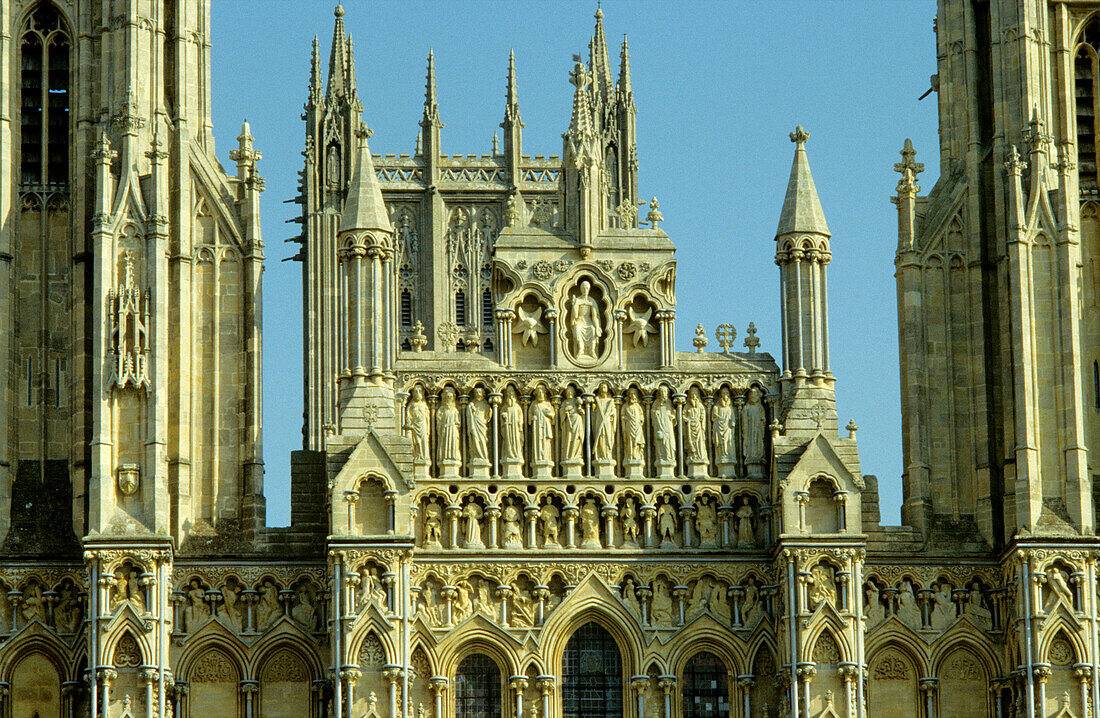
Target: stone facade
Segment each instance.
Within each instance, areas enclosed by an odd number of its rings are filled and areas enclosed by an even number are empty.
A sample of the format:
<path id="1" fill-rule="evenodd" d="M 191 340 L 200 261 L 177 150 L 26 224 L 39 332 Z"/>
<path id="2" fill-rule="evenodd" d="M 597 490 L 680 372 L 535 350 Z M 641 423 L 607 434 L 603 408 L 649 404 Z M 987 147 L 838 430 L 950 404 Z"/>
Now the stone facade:
<path id="1" fill-rule="evenodd" d="M 1099 196 L 1095 140 L 1100 114 L 1100 2 L 941 0 L 937 21 L 942 177 L 925 197 L 916 183 L 922 167 L 908 141 L 901 152 L 897 269 L 905 454 L 903 527 L 880 526 L 876 478 L 861 471 L 854 423 L 839 427 L 829 349 L 827 276 L 832 238 L 811 174 L 804 128 L 790 132 L 795 155 L 775 237 L 783 337 L 778 363 L 748 328 L 696 332 L 695 352 L 675 352 L 676 256 L 657 201 L 640 196 L 629 48 L 624 40 L 615 63 L 599 10 L 588 59 L 574 61 L 572 107 L 561 155 L 524 155 L 516 60 L 509 59 L 501 142 L 490 155 L 441 155 L 434 61 L 429 54 L 424 112 L 414 155 L 372 155 L 343 8 L 338 6 L 327 71 L 315 42 L 307 100 L 300 247 L 305 293 L 303 450 L 292 452 L 292 526 L 266 528 L 262 482 L 260 157 L 246 123 L 226 175 L 211 149 L 208 3 L 14 0 L 0 4 L 0 217 L 0 536 L 0 718 L 203 716 L 290 718 L 504 717 L 1086 718 L 1100 701 L 1097 542 L 1089 447 L 1100 428 Z"/>

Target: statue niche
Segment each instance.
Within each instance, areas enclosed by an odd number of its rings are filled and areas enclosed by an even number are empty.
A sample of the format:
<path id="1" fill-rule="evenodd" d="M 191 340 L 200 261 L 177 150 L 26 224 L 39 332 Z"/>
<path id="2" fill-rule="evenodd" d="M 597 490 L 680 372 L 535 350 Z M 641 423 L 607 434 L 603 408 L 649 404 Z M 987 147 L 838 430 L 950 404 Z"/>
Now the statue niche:
<path id="1" fill-rule="evenodd" d="M 587 275 L 582 275 L 567 292 L 564 299 L 563 344 L 568 358 L 576 365 L 587 367 L 596 366 L 606 359 L 611 347 L 610 329 L 611 325 L 606 294 L 602 286 Z"/>

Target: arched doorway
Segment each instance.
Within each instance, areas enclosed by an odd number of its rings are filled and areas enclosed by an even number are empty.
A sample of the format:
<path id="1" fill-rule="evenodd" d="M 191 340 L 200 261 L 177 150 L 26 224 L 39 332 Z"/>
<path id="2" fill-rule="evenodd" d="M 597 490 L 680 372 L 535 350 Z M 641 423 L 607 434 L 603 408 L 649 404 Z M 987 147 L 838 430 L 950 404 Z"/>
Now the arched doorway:
<path id="1" fill-rule="evenodd" d="M 593 621 L 582 626 L 571 636 L 564 652 L 562 664 L 562 684 L 563 718 L 621 718 L 623 714 L 623 689 L 622 664 L 618 646 L 606 629 Z"/>
<path id="2" fill-rule="evenodd" d="M 455 718 L 502 718 L 502 681 L 501 672 L 495 661 L 485 654 L 475 653 L 464 658 L 459 665 L 455 677 Z"/>
<path id="3" fill-rule="evenodd" d="M 730 715 L 728 670 L 722 659 L 710 652 L 701 652 L 693 656 L 684 669 L 682 697 L 683 705 L 682 718 L 724 718 Z"/>

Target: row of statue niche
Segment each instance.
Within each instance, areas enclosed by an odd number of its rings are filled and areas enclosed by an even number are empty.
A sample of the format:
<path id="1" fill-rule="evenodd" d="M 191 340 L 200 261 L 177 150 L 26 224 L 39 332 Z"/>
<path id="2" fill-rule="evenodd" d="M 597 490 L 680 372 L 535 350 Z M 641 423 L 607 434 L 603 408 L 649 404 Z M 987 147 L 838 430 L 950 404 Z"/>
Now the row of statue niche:
<path id="1" fill-rule="evenodd" d="M 682 502 L 672 494 L 658 495 L 654 504 L 643 504 L 632 495 L 619 496 L 611 504 L 590 494 L 579 497 L 577 505 L 567 504 L 559 497 L 547 496 L 528 504 L 515 492 L 505 494 L 499 505 L 488 504 L 478 496 L 468 496 L 460 502 L 444 504 L 437 493 L 432 492 L 421 501 L 420 546 L 427 549 L 561 549 L 570 548 L 591 549 L 752 549 L 769 542 L 767 522 L 762 520 L 757 500 L 747 495 L 736 496 L 731 505 L 720 505 L 717 498 L 705 494 L 696 496 L 693 503 Z"/>
<path id="2" fill-rule="evenodd" d="M 507 584 L 475 574 L 454 581 L 454 585 L 445 585 L 439 578 L 429 578 L 413 589 L 415 610 L 430 626 L 445 627 L 456 625 L 472 615 L 479 614 L 506 627 L 527 628 L 541 625 L 549 615 L 564 599 L 571 589 L 557 573 L 546 585 L 539 585 L 524 574 L 512 582 Z"/>
<path id="3" fill-rule="evenodd" d="M 7 600 L 0 600 L 0 634 L 13 633 L 32 622 L 37 621 L 63 635 L 76 634 L 80 629 L 84 617 L 86 593 L 78 588 L 73 579 L 64 579 L 52 589 L 35 579 L 30 579 L 23 584 L 21 589 L 11 589 L 4 591 Z M 0 591 L 8 587 L 0 583 Z"/>
<path id="4" fill-rule="evenodd" d="M 864 610 L 868 629 L 894 615 L 913 630 L 944 631 L 960 616 L 965 615 L 981 629 L 991 631 L 998 622 L 994 620 L 997 607 L 977 580 L 962 588 L 954 588 L 948 581 L 940 580 L 923 589 L 909 578 L 905 578 L 895 587 L 886 587 L 871 579 L 864 583 Z"/>
<path id="5" fill-rule="evenodd" d="M 704 576 L 678 585 L 664 575 L 659 575 L 648 585 L 638 582 L 632 577 L 625 578 L 620 587 L 620 597 L 627 609 L 638 618 L 641 625 L 657 628 L 669 628 L 689 623 L 705 613 L 724 625 L 738 629 L 751 629 L 770 611 L 769 598 L 774 592 L 774 587 L 764 587 L 760 582 L 750 578 L 743 581 L 741 585 L 733 585 L 710 576 Z"/>
<path id="6" fill-rule="evenodd" d="M 604 381 L 593 395 L 581 395 L 571 386 L 552 396 L 540 385 L 531 396 L 522 396 L 510 384 L 501 395 L 488 395 L 483 387 L 475 387 L 468 396 L 459 396 L 453 387 L 447 385 L 438 396 L 427 396 L 420 385 L 413 386 L 406 408 L 403 428 L 412 441 L 414 469 L 420 479 L 434 475 L 441 478 L 502 476 L 506 478 L 599 477 L 671 477 L 675 475 L 764 478 L 766 411 L 761 390 L 753 385 L 744 396 L 734 396 L 728 387 L 721 388 L 714 397 L 705 397 L 699 387 L 691 387 L 686 396 L 674 395 L 662 384 L 651 397 L 632 387 L 617 396 Z"/>
<path id="7" fill-rule="evenodd" d="M 282 589 L 272 578 L 265 578 L 253 589 L 247 588 L 232 575 L 218 588 L 210 588 L 197 577 L 191 578 L 186 585 L 172 594 L 171 600 L 175 608 L 173 619 L 176 633 L 194 633 L 207 622 L 215 618 L 235 632 L 247 633 L 260 633 L 270 628 L 284 615 L 308 632 L 319 632 L 325 624 L 324 618 L 325 602 L 321 593 L 310 581 L 303 579 L 287 589 Z"/>

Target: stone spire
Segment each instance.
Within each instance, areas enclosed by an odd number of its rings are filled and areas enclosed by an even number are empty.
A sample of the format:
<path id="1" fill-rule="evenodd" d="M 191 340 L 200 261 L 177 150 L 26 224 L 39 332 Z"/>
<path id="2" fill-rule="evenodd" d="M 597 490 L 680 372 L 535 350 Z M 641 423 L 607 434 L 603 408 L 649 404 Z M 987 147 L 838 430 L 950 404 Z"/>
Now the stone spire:
<path id="1" fill-rule="evenodd" d="M 327 92 L 329 96 L 342 96 L 347 90 L 346 83 L 347 57 L 346 59 L 347 43 L 343 18 L 344 12 L 342 5 L 338 4 L 334 10 L 335 24 L 332 45 L 330 53 L 329 71 Z"/>
<path id="2" fill-rule="evenodd" d="M 799 125 L 790 135 L 790 140 L 796 144 L 796 149 L 787 190 L 776 234 L 779 236 L 794 233 L 814 233 L 830 236 L 810 169 L 805 147 L 810 135 Z"/>
<path id="3" fill-rule="evenodd" d="M 430 49 L 427 63 L 426 90 L 423 122 L 428 123 L 439 124 L 439 111 L 434 59 L 434 51 Z"/>
<path id="4" fill-rule="evenodd" d="M 339 229 L 341 233 L 349 231 L 364 231 L 393 232 L 377 179 L 367 140 L 372 132 L 362 125 L 356 133 L 359 138 L 358 159 L 353 171 L 341 217 Z"/>
<path id="5" fill-rule="evenodd" d="M 524 126 L 520 116 L 514 51 L 511 51 L 509 60 L 506 95 L 506 110 L 504 119 L 500 126 L 504 132 L 504 154 L 507 159 L 512 188 L 517 187 L 521 172 L 522 148 L 522 130 Z M 494 155 L 495 151 L 495 134 L 494 136 Z"/>
<path id="6" fill-rule="evenodd" d="M 574 142 L 589 138 L 592 133 L 592 114 L 588 91 L 589 81 L 589 75 L 581 61 L 580 56 L 574 55 L 574 68 L 570 75 L 570 80 L 575 88 L 569 134 Z"/>
<path id="7" fill-rule="evenodd" d="M 614 88 L 604 27 L 602 10 L 599 6 L 595 14 L 596 23 L 593 37 L 590 43 L 590 65 L 592 86 L 591 90 L 593 95 L 603 100 L 605 104 L 609 103 Z"/>
<path id="8" fill-rule="evenodd" d="M 357 87 L 356 71 L 354 57 L 354 48 L 352 38 L 349 32 L 347 40 L 347 56 L 346 81 L 349 93 L 350 102 L 362 113 L 362 106 L 358 96 Z"/>

